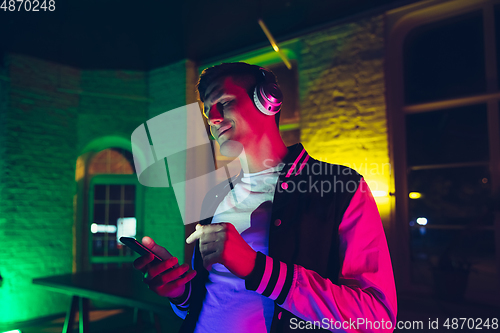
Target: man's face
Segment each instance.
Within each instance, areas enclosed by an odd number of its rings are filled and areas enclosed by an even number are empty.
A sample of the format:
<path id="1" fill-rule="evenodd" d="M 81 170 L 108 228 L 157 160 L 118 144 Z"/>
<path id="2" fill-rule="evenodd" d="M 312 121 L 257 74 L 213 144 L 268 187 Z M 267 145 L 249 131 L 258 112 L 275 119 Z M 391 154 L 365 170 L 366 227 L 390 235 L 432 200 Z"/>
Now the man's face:
<path id="1" fill-rule="evenodd" d="M 245 148 L 255 142 L 255 139 L 262 135 L 265 131 L 265 126 L 269 122 L 265 115 L 258 111 L 249 97 L 245 88 L 235 83 L 231 77 L 222 77 L 209 85 L 206 91 L 204 106 L 204 114 L 207 119 L 211 132 L 213 136 L 221 146 L 221 151 L 224 155 L 224 144 L 230 141 L 235 141 L 241 143 Z"/>

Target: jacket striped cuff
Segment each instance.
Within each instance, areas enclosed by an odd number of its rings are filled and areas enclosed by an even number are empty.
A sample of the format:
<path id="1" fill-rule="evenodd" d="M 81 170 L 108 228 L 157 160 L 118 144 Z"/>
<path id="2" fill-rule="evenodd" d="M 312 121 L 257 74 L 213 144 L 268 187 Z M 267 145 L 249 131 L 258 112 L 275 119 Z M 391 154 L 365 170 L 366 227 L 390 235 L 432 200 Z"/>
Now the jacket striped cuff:
<path id="1" fill-rule="evenodd" d="M 294 273 L 294 264 L 286 264 L 267 256 L 260 252 L 257 252 L 254 270 L 245 278 L 245 286 L 247 290 L 252 290 L 275 301 L 280 305 L 285 301 L 292 284 Z"/>
<path id="2" fill-rule="evenodd" d="M 189 301 L 191 293 L 191 280 L 186 286 L 184 293 L 180 296 L 176 298 L 171 298 L 169 299 L 172 304 L 176 305 L 179 309 L 183 310 L 187 308 L 189 305 L 188 301 Z"/>

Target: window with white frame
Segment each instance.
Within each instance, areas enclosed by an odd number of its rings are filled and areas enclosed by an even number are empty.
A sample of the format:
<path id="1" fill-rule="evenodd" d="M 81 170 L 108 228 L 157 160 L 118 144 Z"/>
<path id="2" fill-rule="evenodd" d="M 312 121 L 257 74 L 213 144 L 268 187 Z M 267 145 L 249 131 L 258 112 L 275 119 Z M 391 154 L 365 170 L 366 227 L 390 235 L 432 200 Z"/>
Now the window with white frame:
<path id="1" fill-rule="evenodd" d="M 129 267 L 135 255 L 132 250 L 122 244 L 119 240 L 120 236 L 137 237 L 140 232 L 139 201 L 141 188 L 138 184 L 132 163 L 132 156 L 129 151 L 117 148 L 110 148 L 97 153 L 92 159 L 89 165 L 88 172 L 90 177 L 89 192 L 89 256 L 92 269 L 105 269 L 125 267 Z"/>

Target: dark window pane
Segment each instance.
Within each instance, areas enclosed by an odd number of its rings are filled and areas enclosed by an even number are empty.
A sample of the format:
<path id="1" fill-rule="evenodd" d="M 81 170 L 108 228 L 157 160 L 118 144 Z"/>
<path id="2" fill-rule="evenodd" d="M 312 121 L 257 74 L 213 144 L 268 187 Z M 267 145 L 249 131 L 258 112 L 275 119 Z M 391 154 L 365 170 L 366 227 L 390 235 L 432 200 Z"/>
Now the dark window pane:
<path id="1" fill-rule="evenodd" d="M 485 63 L 482 12 L 479 11 L 421 26 L 411 31 L 406 38 L 404 44 L 404 66 L 405 104 L 412 104 L 476 94 L 486 91 Z"/>
<path id="2" fill-rule="evenodd" d="M 125 204 L 124 207 L 124 212 L 123 217 L 135 217 L 135 204 Z"/>
<path id="3" fill-rule="evenodd" d="M 108 235 L 108 256 L 118 256 L 120 253 L 120 251 L 118 247 L 117 246 L 116 233 L 111 233 L 109 234 Z"/>
<path id="4" fill-rule="evenodd" d="M 409 166 L 481 161 L 488 161 L 489 153 L 486 105 L 475 105 L 460 108 L 406 115 L 407 149 L 407 158 Z"/>
<path id="5" fill-rule="evenodd" d="M 105 200 L 106 198 L 106 185 L 95 185 L 94 188 L 94 199 L 97 200 Z"/>
<path id="6" fill-rule="evenodd" d="M 109 199 L 112 200 L 120 200 L 121 198 L 122 185 L 109 185 L 110 191 Z"/>
<path id="7" fill-rule="evenodd" d="M 100 236 L 104 234 L 95 234 L 93 235 L 92 246 L 92 255 L 95 256 L 102 256 L 104 253 L 104 245 L 105 247 L 104 240 L 104 236 Z"/>
<path id="8" fill-rule="evenodd" d="M 432 229 L 426 228 L 411 228 L 411 237 L 412 281 L 417 284 L 433 285 L 434 281 L 433 270 L 438 269 L 442 271 L 453 271 L 457 272 L 469 266 L 472 270 L 469 277 L 469 283 L 475 280 L 481 280 L 494 286 L 496 277 L 494 273 L 495 269 L 495 248 L 494 233 L 489 230 L 479 230 L 471 228 L 467 228 L 455 230 Z"/>
<path id="9" fill-rule="evenodd" d="M 106 211 L 106 205 L 104 204 L 95 204 L 94 207 L 94 221 L 92 222 L 99 224 L 104 224 L 106 220 L 105 209 Z"/>
<path id="10" fill-rule="evenodd" d="M 108 224 L 113 225 L 117 225 L 117 220 L 122 217 L 123 217 L 122 206 L 121 204 L 109 204 L 109 219 Z"/>
<path id="11" fill-rule="evenodd" d="M 124 185 L 125 196 L 125 200 L 135 200 L 135 185 Z"/>
<path id="12" fill-rule="evenodd" d="M 425 218 L 428 225 L 463 225 L 473 227 L 489 225 L 493 225 L 494 205 L 496 204 L 491 194 L 491 182 L 488 167 L 482 167 L 443 168 L 439 169 L 413 170 L 408 173 L 408 191 L 421 193 L 421 198 L 409 200 L 409 225 L 417 225 L 417 218 Z"/>

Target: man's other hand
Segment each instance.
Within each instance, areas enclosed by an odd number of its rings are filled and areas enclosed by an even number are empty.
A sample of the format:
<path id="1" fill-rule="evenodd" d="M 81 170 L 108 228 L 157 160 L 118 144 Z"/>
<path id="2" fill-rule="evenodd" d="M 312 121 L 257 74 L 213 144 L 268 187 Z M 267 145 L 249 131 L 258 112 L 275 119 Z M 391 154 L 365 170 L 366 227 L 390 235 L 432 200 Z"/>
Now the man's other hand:
<path id="1" fill-rule="evenodd" d="M 133 264 L 135 269 L 139 270 L 145 274 L 144 278 L 144 282 L 157 294 L 164 297 L 175 298 L 180 297 L 184 292 L 186 283 L 187 283 L 196 276 L 196 271 L 189 269 L 189 265 L 185 263 L 179 266 L 177 258 L 172 256 L 165 248 L 158 245 L 149 237 L 144 237 L 141 243 L 165 260 L 155 265 L 151 264 L 154 258 L 152 254 L 143 255 L 135 260 Z"/>
<path id="2" fill-rule="evenodd" d="M 218 223 L 206 225 L 202 225 L 198 224 L 195 231 L 185 241 L 189 244 L 199 239 L 200 243 L 199 245 L 204 267 L 209 271 L 214 263 L 218 263 L 222 264 L 237 277 L 244 278 L 251 273 L 255 265 L 255 261 L 257 254 L 244 240 L 232 224 L 223 222 L 224 223 Z"/>

